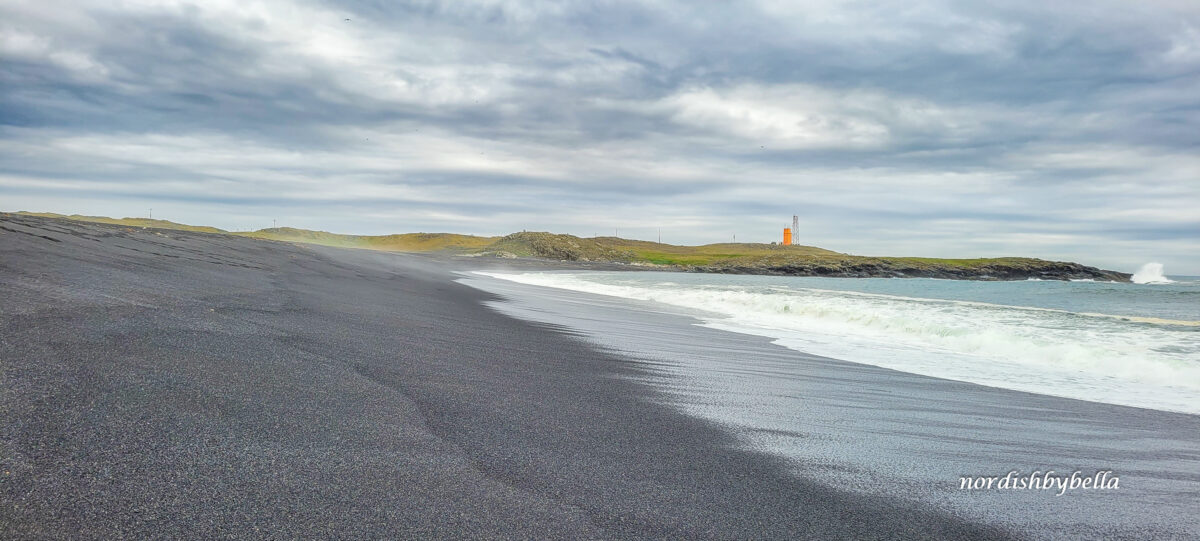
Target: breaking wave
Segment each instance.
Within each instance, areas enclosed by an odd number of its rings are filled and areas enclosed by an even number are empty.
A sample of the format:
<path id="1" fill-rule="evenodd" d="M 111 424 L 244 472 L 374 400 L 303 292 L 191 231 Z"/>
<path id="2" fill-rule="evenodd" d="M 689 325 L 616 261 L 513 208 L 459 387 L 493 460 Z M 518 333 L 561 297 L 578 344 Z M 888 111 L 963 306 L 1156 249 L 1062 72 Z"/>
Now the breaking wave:
<path id="1" fill-rule="evenodd" d="M 515 282 L 660 303 L 697 311 L 704 325 L 732 331 L 772 337 L 778 344 L 809 353 L 908 372 L 1011 389 L 1102 402 L 1200 414 L 1200 321 L 1134 317 L 1033 307 L 1008 306 L 979 302 L 907 297 L 873 293 L 779 286 L 710 285 L 684 284 L 642 278 L 598 280 L 585 274 L 549 273 L 479 273 Z"/>
<path id="2" fill-rule="evenodd" d="M 1138 284 L 1165 284 L 1174 283 L 1174 280 L 1165 277 L 1163 273 L 1164 267 L 1161 263 L 1151 262 L 1144 265 L 1131 277 L 1131 281 Z"/>

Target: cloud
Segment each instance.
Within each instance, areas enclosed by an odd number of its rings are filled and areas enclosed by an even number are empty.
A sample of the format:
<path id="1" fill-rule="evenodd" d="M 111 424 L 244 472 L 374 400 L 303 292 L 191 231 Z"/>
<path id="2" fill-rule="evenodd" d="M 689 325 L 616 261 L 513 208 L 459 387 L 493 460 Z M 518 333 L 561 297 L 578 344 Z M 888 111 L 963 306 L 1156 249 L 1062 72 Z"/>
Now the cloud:
<path id="1" fill-rule="evenodd" d="M 793 212 L 801 215 L 804 242 L 849 252 L 927 255 L 1033 255 L 1132 270 L 1147 259 L 1163 260 L 1171 271 L 1200 274 L 1200 164 L 1195 160 L 1200 143 L 1200 12 L 1189 2 L 1061 4 L 1019 1 L 1000 5 L 925 2 L 521 2 L 490 0 L 463 2 L 124 1 L 79 3 L 68 11 L 42 2 L 17 0 L 0 6 L 0 196 L 4 209 L 136 215 L 153 206 L 158 216 L 235 229 L 268 225 L 271 217 L 289 225 L 360 233 L 435 230 L 496 234 L 527 228 L 586 234 L 610 232 L 689 243 L 774 239 Z"/>

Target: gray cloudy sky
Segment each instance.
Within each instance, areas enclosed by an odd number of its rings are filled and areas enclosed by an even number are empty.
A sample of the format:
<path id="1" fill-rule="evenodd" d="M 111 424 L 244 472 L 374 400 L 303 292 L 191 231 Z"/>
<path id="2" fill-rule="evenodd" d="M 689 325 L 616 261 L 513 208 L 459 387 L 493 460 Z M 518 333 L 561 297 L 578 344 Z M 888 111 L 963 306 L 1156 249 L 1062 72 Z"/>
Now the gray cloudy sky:
<path id="1" fill-rule="evenodd" d="M 1132 271 L 1149 260 L 1165 263 L 1168 274 L 1200 274 L 1200 4 L 1191 0 L 1129 2 L 923 2 L 918 0 L 846 2 L 531 2 L 498 0 L 317 2 L 222 0 L 190 2 L 4 0 L 0 10 L 0 209 L 145 216 L 240 230 L 282 225 L 364 234 L 422 231 L 500 234 L 523 229 L 623 236 L 680 243 L 776 240 L 794 212 L 802 217 L 798 241 L 841 251 L 874 255 L 964 256 L 1031 255 Z"/>

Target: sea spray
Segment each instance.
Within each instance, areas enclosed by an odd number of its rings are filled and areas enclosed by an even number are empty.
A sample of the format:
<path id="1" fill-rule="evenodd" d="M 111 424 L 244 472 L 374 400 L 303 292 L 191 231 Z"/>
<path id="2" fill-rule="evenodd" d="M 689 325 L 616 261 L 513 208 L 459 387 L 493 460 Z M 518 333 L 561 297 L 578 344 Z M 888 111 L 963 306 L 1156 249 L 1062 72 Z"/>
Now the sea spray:
<path id="1" fill-rule="evenodd" d="M 1174 283 L 1174 281 L 1165 277 L 1163 273 L 1163 264 L 1155 262 L 1150 262 L 1142 266 L 1131 278 L 1132 282 L 1139 284 L 1165 284 Z"/>

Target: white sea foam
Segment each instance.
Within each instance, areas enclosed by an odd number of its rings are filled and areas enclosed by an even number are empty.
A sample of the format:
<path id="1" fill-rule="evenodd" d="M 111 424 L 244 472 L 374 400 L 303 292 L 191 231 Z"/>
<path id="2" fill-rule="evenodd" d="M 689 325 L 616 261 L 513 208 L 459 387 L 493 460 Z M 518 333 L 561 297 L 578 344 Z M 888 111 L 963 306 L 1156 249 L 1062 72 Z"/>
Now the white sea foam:
<path id="1" fill-rule="evenodd" d="M 805 352 L 902 371 L 1031 392 L 1110 403 L 1200 414 L 1200 334 L 1193 330 L 1200 322 L 1071 312 L 1062 310 L 806 288 L 718 285 L 688 285 L 632 279 L 615 283 L 590 280 L 587 275 L 558 273 L 480 273 L 516 282 L 661 303 L 700 311 L 705 325 L 732 331 L 773 337 L 778 344 Z"/>
<path id="2" fill-rule="evenodd" d="M 1165 284 L 1174 283 L 1174 280 L 1165 277 L 1163 273 L 1164 267 L 1161 263 L 1151 262 L 1142 266 L 1138 271 L 1134 273 L 1131 279 L 1134 283 L 1141 284 Z"/>

